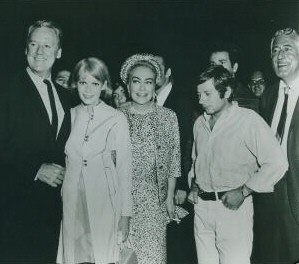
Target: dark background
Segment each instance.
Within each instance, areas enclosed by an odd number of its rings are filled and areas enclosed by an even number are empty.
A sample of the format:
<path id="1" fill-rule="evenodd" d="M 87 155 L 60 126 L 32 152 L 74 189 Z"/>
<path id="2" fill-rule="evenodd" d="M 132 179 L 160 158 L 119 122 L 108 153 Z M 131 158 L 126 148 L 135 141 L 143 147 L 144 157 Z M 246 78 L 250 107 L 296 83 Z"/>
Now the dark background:
<path id="1" fill-rule="evenodd" d="M 31 23 L 38 19 L 48 18 L 59 23 L 64 30 L 63 56 L 56 64 L 56 68 L 73 68 L 74 64 L 84 57 L 95 56 L 105 61 L 109 68 L 113 79 L 117 79 L 121 63 L 129 56 L 137 52 L 148 52 L 162 54 L 171 66 L 175 82 L 175 90 L 183 112 L 188 113 L 190 109 L 194 77 L 206 63 L 207 49 L 208 43 L 220 40 L 232 41 L 241 48 L 243 57 L 240 64 L 238 76 L 244 83 L 252 68 L 257 67 L 263 68 L 271 79 L 274 78 L 269 57 L 269 45 L 272 34 L 278 29 L 289 27 L 298 28 L 298 21 L 299 1 L 268 1 L 263 0 L 255 1 L 215 1 L 211 0 L 201 1 L 90 1 L 86 0 L 76 1 L 0 1 L 0 45 L 1 51 L 0 70 L 0 78 L 5 79 L 10 77 L 25 67 L 24 52 L 27 29 Z M 0 89 L 6 89 L 1 84 Z"/>

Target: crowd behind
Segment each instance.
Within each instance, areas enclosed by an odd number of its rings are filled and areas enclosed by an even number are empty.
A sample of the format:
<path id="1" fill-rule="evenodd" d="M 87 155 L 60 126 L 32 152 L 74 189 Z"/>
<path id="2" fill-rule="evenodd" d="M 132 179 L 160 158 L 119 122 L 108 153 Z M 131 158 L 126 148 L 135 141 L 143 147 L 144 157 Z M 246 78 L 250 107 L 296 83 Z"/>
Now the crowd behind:
<path id="1" fill-rule="evenodd" d="M 198 105 L 190 115 L 193 121 L 188 140 L 183 145 L 180 133 L 180 110 L 176 104 L 172 71 L 162 54 L 133 53 L 122 64 L 118 80 L 112 80 L 105 62 L 95 57 L 82 58 L 73 69 L 63 69 L 54 74 L 52 68 L 56 60 L 62 57 L 62 30 L 53 21 L 41 20 L 29 26 L 26 44 L 27 67 L 10 81 L 0 97 L 0 162 L 2 173 L 0 240 L 0 263 L 56 263 L 73 264 L 94 263 L 99 264 L 118 263 L 124 247 L 133 248 L 139 264 L 293 264 L 299 261 L 299 105 L 299 34 L 293 29 L 279 29 L 269 43 L 273 69 L 278 81 L 272 85 L 261 67 L 248 73 L 248 82 L 244 85 L 237 78 L 239 64 L 236 45 L 219 42 L 210 48 L 209 63 L 194 78 L 196 85 L 194 89 Z"/>

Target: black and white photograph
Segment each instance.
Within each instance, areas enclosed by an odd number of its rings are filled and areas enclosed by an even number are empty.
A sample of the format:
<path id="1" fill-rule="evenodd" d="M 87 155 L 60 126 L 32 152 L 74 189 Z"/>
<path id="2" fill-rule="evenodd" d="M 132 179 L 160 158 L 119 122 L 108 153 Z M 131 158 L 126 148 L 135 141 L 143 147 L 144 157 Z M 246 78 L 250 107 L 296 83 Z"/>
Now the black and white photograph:
<path id="1" fill-rule="evenodd" d="M 1 173 L 0 212 L 0 264 L 299 264 L 299 1 L 271 0 L 46 0 L 0 0 L 0 47 L 2 51 L 0 63 L 0 166 Z"/>

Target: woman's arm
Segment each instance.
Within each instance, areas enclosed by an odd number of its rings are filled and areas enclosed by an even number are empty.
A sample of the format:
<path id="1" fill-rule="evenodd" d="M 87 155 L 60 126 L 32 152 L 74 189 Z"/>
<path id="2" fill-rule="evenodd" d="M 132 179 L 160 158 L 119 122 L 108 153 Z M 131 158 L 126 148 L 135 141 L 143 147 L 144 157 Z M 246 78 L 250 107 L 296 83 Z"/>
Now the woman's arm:
<path id="1" fill-rule="evenodd" d="M 174 197 L 176 182 L 176 178 L 173 177 L 169 177 L 168 180 L 168 186 L 167 193 L 166 206 L 168 214 L 171 219 L 175 218 L 175 212 Z"/>

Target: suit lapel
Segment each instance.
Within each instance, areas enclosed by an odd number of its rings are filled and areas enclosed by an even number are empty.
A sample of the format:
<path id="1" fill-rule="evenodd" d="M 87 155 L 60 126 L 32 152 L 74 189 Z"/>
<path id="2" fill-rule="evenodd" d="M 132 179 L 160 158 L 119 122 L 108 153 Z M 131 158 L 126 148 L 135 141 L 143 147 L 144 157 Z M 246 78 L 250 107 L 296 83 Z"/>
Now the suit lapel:
<path id="1" fill-rule="evenodd" d="M 298 97 L 296 104 L 292 117 L 289 130 L 287 143 L 288 147 L 289 150 L 289 146 L 293 145 L 289 143 L 293 143 L 289 141 L 291 141 L 290 136 L 293 133 L 291 133 L 294 128 L 294 126 L 298 124 L 299 110 L 299 99 Z"/>
<path id="2" fill-rule="evenodd" d="M 64 111 L 64 113 L 61 125 L 59 131 L 58 130 L 57 140 L 61 140 L 63 141 L 67 140 L 69 133 L 71 125 L 70 110 L 70 103 L 68 99 L 67 101 L 66 95 L 66 91 L 60 86 L 55 84 L 55 86 L 59 99 Z"/>
<path id="3" fill-rule="evenodd" d="M 296 126 L 296 121 L 298 120 L 299 114 L 299 99 L 298 97 L 296 104 L 292 117 L 290 126 L 289 130 L 291 131 L 293 128 L 295 124 Z"/>
<path id="4" fill-rule="evenodd" d="M 278 84 L 273 87 L 272 87 L 270 96 L 269 95 L 268 102 L 269 104 L 268 109 L 270 109 L 269 114 L 269 124 L 271 127 L 273 119 L 276 106 L 278 100 L 279 84 L 278 82 Z"/>

